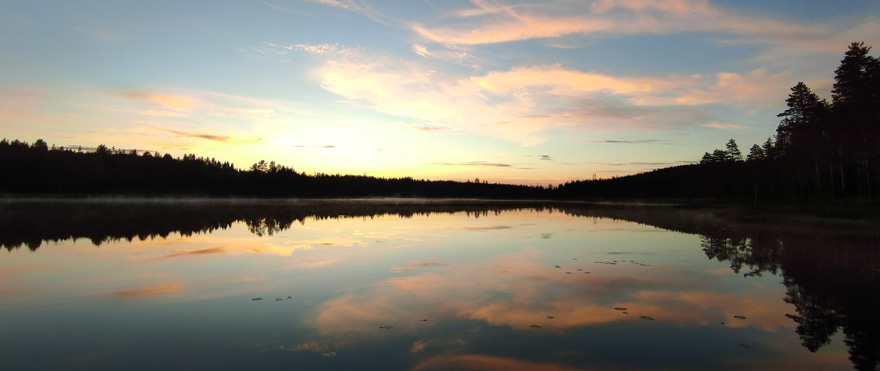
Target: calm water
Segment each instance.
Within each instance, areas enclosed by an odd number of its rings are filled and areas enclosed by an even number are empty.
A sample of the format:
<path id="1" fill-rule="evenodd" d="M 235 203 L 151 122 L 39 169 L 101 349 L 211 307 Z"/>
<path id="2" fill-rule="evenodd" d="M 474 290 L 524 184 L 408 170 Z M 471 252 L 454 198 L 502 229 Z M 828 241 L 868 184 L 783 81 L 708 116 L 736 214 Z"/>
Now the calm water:
<path id="1" fill-rule="evenodd" d="M 767 223 L 737 224 L 711 217 L 707 213 L 666 208 L 618 208 L 544 204 L 466 203 L 378 201 L 339 202 L 118 202 L 90 203 L 6 203 L 1 205 L 0 304 L 0 358 L 3 369 L 417 369 L 597 369 L 608 370 L 875 369 L 880 358 L 879 248 L 876 230 L 816 224 L 775 227 Z"/>

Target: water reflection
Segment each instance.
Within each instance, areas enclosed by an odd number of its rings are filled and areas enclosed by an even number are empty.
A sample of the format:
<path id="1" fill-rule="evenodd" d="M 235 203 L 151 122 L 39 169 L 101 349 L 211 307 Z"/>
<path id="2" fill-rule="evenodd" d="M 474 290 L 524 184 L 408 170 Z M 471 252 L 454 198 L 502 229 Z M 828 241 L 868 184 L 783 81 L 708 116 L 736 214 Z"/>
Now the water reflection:
<path id="1" fill-rule="evenodd" d="M 119 335 L 132 343 L 149 341 L 155 329 L 212 333 L 182 335 L 189 353 L 153 366 L 180 368 L 236 365 L 274 368 L 289 361 L 302 368 L 329 368 L 426 369 L 599 369 L 642 368 L 646 369 L 839 368 L 840 338 L 849 353 L 849 367 L 868 370 L 877 368 L 880 330 L 876 295 L 880 258 L 877 230 L 842 224 L 767 223 L 766 219 L 735 223 L 707 212 L 670 208 L 629 208 L 574 204 L 384 200 L 339 202 L 297 201 L 2 203 L 0 244 L 11 253 L 0 260 L 5 334 L 0 341 L 0 355 L 30 366 L 25 349 L 8 341 L 15 334 L 38 343 L 31 330 L 48 330 L 52 324 L 109 323 L 134 330 L 128 338 L 110 330 L 93 336 L 99 342 Z M 113 362 L 138 355 L 115 344 L 101 350 L 92 343 L 77 349 L 90 357 L 66 353 L 64 368 L 112 368 Z M 226 347 L 225 361 L 186 363 L 190 359 L 215 352 L 217 346 Z M 120 318 L 99 319 L 83 309 L 117 314 Z M 101 250 L 94 249 L 70 239 L 87 239 Z M 157 308 L 161 322 L 143 314 Z M 65 315 L 53 312 L 53 306 L 71 310 Z M 38 253 L 21 255 L 21 245 Z M 197 343 L 211 344 L 200 355 Z M 49 254 L 72 264 L 49 260 Z M 43 250 L 45 242 L 61 245 Z"/>

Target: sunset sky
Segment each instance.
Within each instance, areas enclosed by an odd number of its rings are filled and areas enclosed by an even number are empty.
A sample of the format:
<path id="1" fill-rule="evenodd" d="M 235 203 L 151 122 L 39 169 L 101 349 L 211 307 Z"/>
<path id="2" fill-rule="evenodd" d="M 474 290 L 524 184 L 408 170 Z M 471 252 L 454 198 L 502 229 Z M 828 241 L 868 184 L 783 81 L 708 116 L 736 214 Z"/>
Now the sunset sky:
<path id="1" fill-rule="evenodd" d="M 480 178 L 492 182 L 547 185 L 596 176 L 611 177 L 692 162 L 734 138 L 743 152 L 775 133 L 790 87 L 803 80 L 822 97 L 829 98 L 835 70 L 849 44 L 857 40 L 880 49 L 880 3 L 876 1 L 651 0 L 465 1 L 270 0 L 254 1 L 32 1 L 0 0 L 0 137 L 30 141 L 41 138 L 57 146 L 106 146 L 211 157 L 246 168 L 260 159 L 273 160 L 298 171 L 457 180 Z"/>

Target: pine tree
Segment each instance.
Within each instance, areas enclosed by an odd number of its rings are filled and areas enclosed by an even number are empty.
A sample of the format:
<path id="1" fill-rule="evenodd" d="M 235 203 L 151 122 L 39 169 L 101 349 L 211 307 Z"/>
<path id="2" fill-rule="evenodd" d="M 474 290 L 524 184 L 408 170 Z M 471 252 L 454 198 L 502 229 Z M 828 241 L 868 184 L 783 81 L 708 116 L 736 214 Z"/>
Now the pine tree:
<path id="1" fill-rule="evenodd" d="M 739 149 L 737 144 L 734 139 L 730 139 L 726 145 L 726 162 L 739 162 L 743 161 L 742 155 Z"/>

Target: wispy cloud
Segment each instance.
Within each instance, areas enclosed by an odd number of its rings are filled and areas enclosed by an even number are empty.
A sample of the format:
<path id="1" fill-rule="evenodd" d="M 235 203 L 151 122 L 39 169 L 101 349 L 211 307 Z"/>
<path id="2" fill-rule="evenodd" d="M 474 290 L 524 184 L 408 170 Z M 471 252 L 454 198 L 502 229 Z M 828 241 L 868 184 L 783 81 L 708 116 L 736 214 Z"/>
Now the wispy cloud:
<path id="1" fill-rule="evenodd" d="M 174 293 L 182 291 L 184 287 L 183 282 L 175 281 L 170 282 L 164 282 L 148 287 L 135 289 L 123 290 L 112 293 L 113 296 L 128 298 L 132 298 L 165 294 Z"/>
<path id="2" fill-rule="evenodd" d="M 135 92 L 122 92 L 121 95 L 131 99 L 156 104 L 167 109 L 178 111 L 186 111 L 194 108 L 199 105 L 204 104 L 198 99 L 190 96 L 147 92 L 133 91 Z"/>
<path id="3" fill-rule="evenodd" d="M 338 147 L 334 145 L 294 145 L 291 147 L 298 148 L 309 148 L 328 149 L 333 149 Z"/>
<path id="4" fill-rule="evenodd" d="M 378 12 L 364 0 L 304 0 L 307 2 L 311 2 L 357 12 L 362 14 L 375 21 L 383 23 L 388 23 L 384 16 Z"/>
<path id="5" fill-rule="evenodd" d="M 415 270 L 420 268 L 449 266 L 451 264 L 447 262 L 435 261 L 415 261 L 409 263 L 402 267 L 395 267 L 391 268 L 392 271 L 397 272 L 406 272 Z"/>
<path id="6" fill-rule="evenodd" d="M 219 135 L 203 133 L 192 132 L 170 129 L 163 129 L 166 131 L 186 138 L 190 138 L 203 139 L 213 141 L 226 143 L 228 142 L 251 143 L 259 142 L 263 140 L 263 138 L 244 139 L 239 138 L 235 138 L 231 136 L 225 135 Z"/>
<path id="7" fill-rule="evenodd" d="M 281 119 L 285 117 L 305 115 L 309 113 L 295 107 L 293 102 L 274 99 L 264 99 L 203 90 L 191 90 L 169 87 L 164 89 L 116 91 L 108 93 L 114 97 L 121 98 L 126 101 L 120 107 L 127 107 L 129 112 L 151 117 L 160 125 L 178 125 L 183 122 L 182 118 L 186 118 L 190 121 L 199 121 L 209 118 L 218 125 L 231 120 L 247 120 L 253 125 L 261 122 Z M 206 139 L 217 140 L 223 140 L 223 136 L 210 133 Z M 192 134 L 183 129 L 179 135 L 185 135 Z"/>
<path id="8" fill-rule="evenodd" d="M 163 256 L 157 259 L 165 259 L 196 255 L 217 254 L 222 254 L 228 252 L 227 248 L 220 246 L 216 247 L 212 247 L 200 249 L 193 250 L 189 250 L 177 252 Z"/>
<path id="9" fill-rule="evenodd" d="M 875 19 L 866 18 L 846 23 L 850 26 L 843 28 L 829 24 L 803 24 L 783 21 L 773 17 L 741 12 L 726 7 L 718 6 L 707 0 L 598 0 L 587 6 L 573 6 L 569 1 L 561 0 L 518 6 L 501 3 L 472 0 L 472 7 L 456 12 L 450 12 L 434 26 L 415 23 L 411 29 L 424 39 L 443 45 L 480 45 L 524 40 L 557 38 L 568 35 L 581 35 L 597 38 L 619 37 L 625 35 L 666 35 L 688 32 L 709 32 L 723 35 L 719 42 L 747 43 L 774 46 L 791 46 L 815 52 L 838 53 L 840 46 L 850 42 L 853 36 L 880 34 L 880 26 Z"/>
<path id="10" fill-rule="evenodd" d="M 352 7 L 353 1 L 347 0 L 305 0 L 308 2 L 312 2 L 331 6 L 336 7 L 348 9 Z"/>
<path id="11" fill-rule="evenodd" d="M 653 139 L 644 139 L 640 140 L 601 140 L 589 141 L 592 143 L 620 144 L 648 144 L 652 143 L 665 142 L 665 140 Z"/>
<path id="12" fill-rule="evenodd" d="M 448 128 L 435 126 L 419 126 L 415 128 L 418 129 L 416 130 L 431 132 L 448 130 Z"/>
<path id="13" fill-rule="evenodd" d="M 722 129 L 742 129 L 742 126 L 734 124 L 727 124 L 716 122 L 712 122 L 705 124 L 701 125 L 701 126 L 709 128 Z"/>
<path id="14" fill-rule="evenodd" d="M 498 230 L 502 230 L 511 229 L 511 226 L 443 226 L 439 227 L 436 227 L 432 229 L 451 230 L 460 230 L 475 231 Z"/>
<path id="15" fill-rule="evenodd" d="M 457 166 L 466 166 L 489 167 L 510 167 L 513 165 L 501 163 L 492 163 L 481 161 L 475 161 L 473 162 L 464 162 L 456 163 L 452 162 L 438 163 L 429 163 L 429 165 Z"/>
<path id="16" fill-rule="evenodd" d="M 148 109 L 149 110 L 139 111 L 139 113 L 144 115 L 151 116 L 161 117 L 178 118 L 189 117 L 189 114 L 182 112 L 178 112 L 166 110 Z"/>

